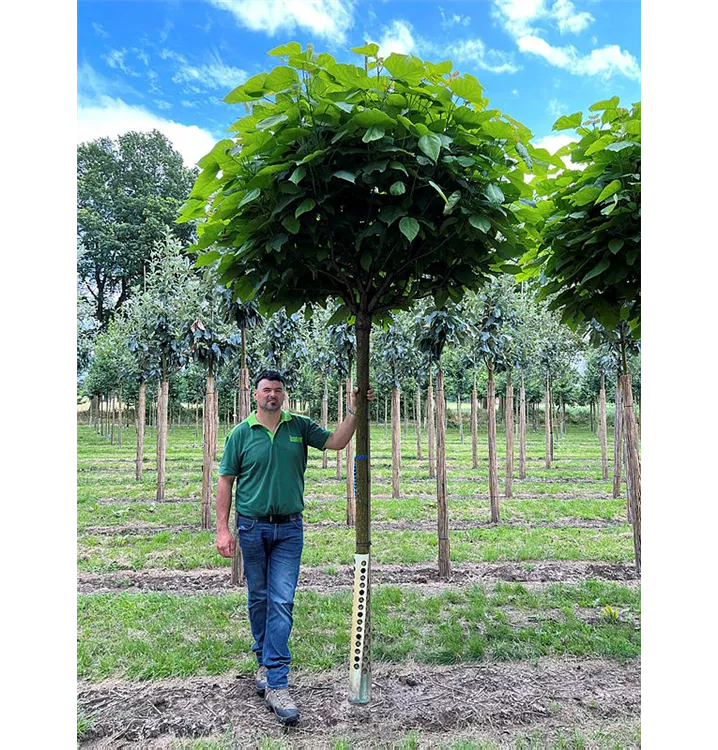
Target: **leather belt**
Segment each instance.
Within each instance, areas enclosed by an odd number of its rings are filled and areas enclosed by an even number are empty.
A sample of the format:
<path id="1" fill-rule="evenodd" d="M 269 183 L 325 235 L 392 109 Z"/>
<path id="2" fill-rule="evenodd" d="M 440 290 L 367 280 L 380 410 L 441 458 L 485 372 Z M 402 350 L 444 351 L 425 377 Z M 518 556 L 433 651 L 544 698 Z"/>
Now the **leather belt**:
<path id="1" fill-rule="evenodd" d="M 252 517 L 242 516 L 259 522 L 277 524 L 285 523 L 302 519 L 302 512 L 290 514 L 287 515 L 271 514 L 266 516 L 256 517 Z"/>

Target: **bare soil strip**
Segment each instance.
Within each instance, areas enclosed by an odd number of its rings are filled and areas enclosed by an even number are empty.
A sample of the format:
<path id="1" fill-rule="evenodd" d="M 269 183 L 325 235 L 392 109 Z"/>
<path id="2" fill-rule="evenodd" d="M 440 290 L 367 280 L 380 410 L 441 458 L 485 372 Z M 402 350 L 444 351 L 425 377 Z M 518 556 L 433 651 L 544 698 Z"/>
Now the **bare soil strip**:
<path id="1" fill-rule="evenodd" d="M 78 536 L 88 535 L 109 536 L 125 536 L 155 534 L 163 532 L 178 533 L 186 531 L 201 533 L 206 530 L 200 528 L 198 524 L 165 525 L 161 526 L 143 523 L 127 525 L 101 526 L 87 527 L 78 531 Z M 587 528 L 592 529 L 628 526 L 628 522 L 623 520 L 581 519 L 566 518 L 557 521 L 536 523 L 518 520 L 508 520 L 501 523 L 501 527 L 536 528 Z M 372 521 L 372 529 L 388 531 L 434 531 L 436 527 L 436 520 L 424 520 L 410 521 L 398 520 L 388 522 Z M 449 524 L 450 530 L 456 531 L 486 528 L 495 528 L 497 525 L 487 520 L 470 521 L 466 520 L 452 520 Z M 346 523 L 326 520 L 316 523 L 304 523 L 304 528 L 311 533 L 311 529 L 328 528 L 348 528 Z"/>
<path id="2" fill-rule="evenodd" d="M 252 676 L 223 676 L 141 682 L 110 680 L 95 684 L 81 682 L 78 687 L 78 709 L 92 720 L 91 731 L 82 748 L 118 748 L 133 742 L 144 748 L 166 746 L 172 737 L 194 738 L 231 731 L 236 739 L 232 747 L 256 747 L 258 736 L 265 735 L 293 743 L 292 747 L 313 749 L 330 746 L 330 737 L 346 737 L 370 747 L 411 731 L 439 733 L 469 732 L 504 743 L 533 730 L 572 732 L 576 727 L 637 717 L 640 710 L 640 660 L 622 664 L 605 659 L 545 658 L 535 664 L 524 662 L 428 667 L 424 665 L 374 663 L 371 703 L 360 706 L 348 703 L 346 669 L 319 673 L 293 672 L 289 681 L 302 715 L 297 727 L 285 731 L 255 693 Z"/>
<path id="3" fill-rule="evenodd" d="M 554 492 L 539 495 L 531 494 L 514 493 L 511 499 L 526 500 L 540 500 L 555 499 L 570 500 L 593 499 L 613 499 L 612 493 L 590 493 L 580 494 L 561 492 Z M 119 497 L 100 498 L 90 501 L 89 503 L 106 504 L 143 503 L 151 504 L 174 503 L 187 503 L 200 502 L 199 494 L 182 498 L 166 498 L 158 500 L 153 497 L 141 498 Z M 305 499 L 316 501 L 340 501 L 344 499 L 344 495 L 314 494 L 310 493 L 305 494 Z M 453 495 L 449 492 L 447 496 L 462 499 L 489 499 L 488 493 L 467 495 Z M 436 500 L 436 495 L 427 493 L 412 493 L 412 497 L 419 499 Z M 372 493 L 372 499 L 387 500 L 392 499 L 390 494 Z"/>
<path id="4" fill-rule="evenodd" d="M 620 582 L 627 585 L 638 585 L 639 581 L 633 564 L 580 561 L 537 561 L 533 562 L 462 563 L 453 566 L 451 580 L 440 581 L 437 566 L 423 565 L 372 565 L 373 585 L 420 586 L 424 592 L 438 592 L 448 588 L 481 584 L 494 584 L 498 582 L 519 582 L 528 587 L 542 587 L 556 582 L 577 583 L 592 578 L 599 580 Z M 245 589 L 231 586 L 229 567 L 214 569 L 171 570 L 157 569 L 131 570 L 106 573 L 78 573 L 77 594 L 129 592 L 162 592 L 176 594 L 209 594 L 236 593 Z M 352 588 L 354 573 L 351 564 L 331 568 L 335 573 L 317 567 L 301 566 L 299 588 L 323 593 Z"/>

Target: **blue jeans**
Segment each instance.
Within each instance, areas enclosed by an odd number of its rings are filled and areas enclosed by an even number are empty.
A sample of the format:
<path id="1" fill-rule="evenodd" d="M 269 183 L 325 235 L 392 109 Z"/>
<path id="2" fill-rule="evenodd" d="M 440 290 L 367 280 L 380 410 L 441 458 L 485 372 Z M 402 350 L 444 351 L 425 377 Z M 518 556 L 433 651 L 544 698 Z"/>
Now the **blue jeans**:
<path id="1" fill-rule="evenodd" d="M 303 526 L 301 520 L 277 524 L 259 521 L 238 515 L 238 537 L 244 563 L 244 569 L 248 587 L 248 607 L 250 624 L 254 642 L 252 649 L 260 666 L 265 665 L 267 672 L 267 686 L 272 689 L 287 688 L 291 655 L 287 645 L 293 622 L 294 596 L 298 579 L 303 543 Z"/>

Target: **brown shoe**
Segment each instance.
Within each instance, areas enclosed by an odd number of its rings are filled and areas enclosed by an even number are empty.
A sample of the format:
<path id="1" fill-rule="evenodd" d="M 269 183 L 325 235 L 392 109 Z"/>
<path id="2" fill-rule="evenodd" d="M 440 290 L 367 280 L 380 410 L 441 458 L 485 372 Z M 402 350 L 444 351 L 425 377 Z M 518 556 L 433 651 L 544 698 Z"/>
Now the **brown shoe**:
<path id="1" fill-rule="evenodd" d="M 295 725 L 299 719 L 299 712 L 296 705 L 290 696 L 287 688 L 277 690 L 267 687 L 265 696 L 265 700 L 268 708 L 273 710 L 282 724 L 291 725 Z"/>
<path id="2" fill-rule="evenodd" d="M 260 666 L 255 674 L 255 685 L 257 694 L 264 697 L 267 686 L 266 671 L 265 666 Z"/>

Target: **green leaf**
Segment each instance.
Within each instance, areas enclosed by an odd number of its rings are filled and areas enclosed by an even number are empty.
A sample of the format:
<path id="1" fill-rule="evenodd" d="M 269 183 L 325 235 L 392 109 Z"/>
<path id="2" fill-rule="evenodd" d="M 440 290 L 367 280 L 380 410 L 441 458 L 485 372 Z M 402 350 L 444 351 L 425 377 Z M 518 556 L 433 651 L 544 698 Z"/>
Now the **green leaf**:
<path id="1" fill-rule="evenodd" d="M 462 77 L 455 79 L 449 82 L 449 87 L 453 93 L 461 98 L 473 103 L 480 103 L 482 100 L 483 88 L 477 79 L 469 73 Z"/>
<path id="2" fill-rule="evenodd" d="M 264 82 L 264 87 L 274 92 L 278 92 L 283 91 L 289 88 L 294 84 L 299 82 L 299 77 L 295 69 L 285 66 L 278 66 L 271 71 Z"/>
<path id="3" fill-rule="evenodd" d="M 393 206 L 389 205 L 382 208 L 379 212 L 379 219 L 389 225 L 390 225 L 398 218 L 406 215 L 407 211 L 403 208 L 399 206 Z"/>
<path id="4" fill-rule="evenodd" d="M 293 234 L 297 234 L 300 228 L 300 224 L 299 220 L 295 217 L 290 216 L 285 218 L 282 222 L 283 226 L 290 232 Z"/>
<path id="5" fill-rule="evenodd" d="M 209 265 L 213 263 L 221 257 L 220 251 L 214 250 L 199 255 L 195 264 L 196 267 L 201 267 Z"/>
<path id="6" fill-rule="evenodd" d="M 378 126 L 371 126 L 365 133 L 362 139 L 362 141 L 366 143 L 378 140 L 382 138 L 385 134 L 385 130 L 384 127 Z"/>
<path id="7" fill-rule="evenodd" d="M 624 244 L 624 239 L 620 238 L 616 238 L 609 241 L 608 245 L 609 249 L 614 255 L 618 253 Z"/>
<path id="8" fill-rule="evenodd" d="M 364 270 L 368 271 L 371 265 L 372 257 L 370 252 L 364 252 L 361 257 L 360 264 Z"/>
<path id="9" fill-rule="evenodd" d="M 472 214 L 469 218 L 469 223 L 475 228 L 483 232 L 483 233 L 487 233 L 491 228 L 491 221 L 487 216 L 478 214 Z"/>
<path id="10" fill-rule="evenodd" d="M 237 207 L 237 211 L 245 205 L 255 200 L 259 197 L 261 193 L 260 189 L 256 188 L 251 190 L 246 193 Z"/>
<path id="11" fill-rule="evenodd" d="M 264 119 L 257 123 L 256 129 L 262 131 L 274 126 L 288 119 L 288 116 L 283 113 L 282 114 L 274 115 L 270 117 Z"/>
<path id="12" fill-rule="evenodd" d="M 375 126 L 391 127 L 396 125 L 396 120 L 391 117 L 381 110 L 375 109 L 368 109 L 354 115 L 349 121 L 348 125 L 368 128 Z"/>
<path id="13" fill-rule="evenodd" d="M 345 305 L 341 305 L 334 313 L 327 322 L 327 326 L 335 325 L 341 322 L 346 319 L 350 312 L 349 308 Z"/>
<path id="14" fill-rule="evenodd" d="M 406 236 L 410 243 L 411 243 L 418 233 L 419 229 L 419 224 L 416 219 L 409 217 L 403 217 L 399 224 L 400 231 Z"/>
<path id="15" fill-rule="evenodd" d="M 406 97 L 402 94 L 397 93 L 393 93 L 388 95 L 386 101 L 387 105 L 394 107 L 406 108 L 408 104 Z"/>
<path id="16" fill-rule="evenodd" d="M 444 208 L 444 214 L 449 214 L 460 200 L 461 198 L 461 191 L 457 190 L 450 195 Z"/>
<path id="17" fill-rule="evenodd" d="M 608 185 L 606 185 L 596 200 L 594 206 L 606 199 L 613 195 L 621 188 L 621 184 L 620 180 L 616 180 L 611 181 Z"/>
<path id="18" fill-rule="evenodd" d="M 304 213 L 310 211 L 314 208 L 316 204 L 314 199 L 308 198 L 303 201 L 297 208 L 295 212 L 295 218 L 297 218 Z"/>
<path id="19" fill-rule="evenodd" d="M 379 45 L 375 43 L 370 43 L 362 47 L 351 48 L 351 51 L 363 56 L 372 57 L 376 57 L 378 53 L 379 49 Z"/>
<path id="20" fill-rule="evenodd" d="M 489 201 L 493 205 L 498 205 L 502 203 L 505 199 L 504 195 L 502 191 L 498 186 L 493 183 L 488 183 L 485 189 L 485 194 Z"/>
<path id="21" fill-rule="evenodd" d="M 634 146 L 641 146 L 637 143 L 632 141 L 621 141 L 608 145 L 605 150 L 614 152 L 618 152 L 624 149 Z"/>
<path id="22" fill-rule="evenodd" d="M 271 56 L 301 55 L 302 51 L 300 43 L 294 42 L 289 42 L 289 43 L 279 46 L 269 51 L 267 54 Z"/>
<path id="23" fill-rule="evenodd" d="M 429 185 L 433 187 L 439 194 L 445 202 L 446 203 L 448 203 L 448 199 L 443 191 L 437 184 L 430 180 L 429 181 Z"/>
<path id="24" fill-rule="evenodd" d="M 608 100 L 604 100 L 597 102 L 593 104 L 589 107 L 589 111 L 601 111 L 607 109 L 614 109 L 618 106 L 619 100 L 619 96 L 615 96 Z"/>
<path id="25" fill-rule="evenodd" d="M 288 179 L 294 184 L 298 184 L 306 174 L 306 168 L 303 166 L 299 166 L 292 174 Z"/>
<path id="26" fill-rule="evenodd" d="M 419 148 L 435 163 L 437 162 L 442 144 L 441 140 L 437 134 L 428 134 L 421 137 L 418 142 Z"/>
<path id="27" fill-rule="evenodd" d="M 606 258 L 604 258 L 592 269 L 585 275 L 581 281 L 581 285 L 582 284 L 591 279 L 599 275 L 605 271 L 610 265 L 610 261 Z"/>
<path id="28" fill-rule="evenodd" d="M 409 176 L 409 174 L 404 165 L 400 162 L 396 161 L 392 161 L 389 165 L 390 168 L 401 171 L 407 176 Z"/>
<path id="29" fill-rule="evenodd" d="M 562 116 L 553 124 L 552 130 L 557 130 L 574 129 L 580 126 L 582 121 L 582 112 L 579 111 L 568 116 Z"/>
<path id="30" fill-rule="evenodd" d="M 282 233 L 273 236 L 268 243 L 268 247 L 276 251 L 279 251 L 283 245 L 289 239 L 287 234 Z"/>
<path id="31" fill-rule="evenodd" d="M 411 86 L 418 85 L 421 81 L 425 72 L 425 63 L 417 57 L 395 53 L 391 53 L 384 61 L 384 68 L 390 73 L 393 78 L 399 78 L 406 81 Z"/>
<path id="32" fill-rule="evenodd" d="M 390 195 L 403 195 L 406 191 L 406 187 L 403 181 L 396 181 L 391 185 L 390 190 Z"/>
<path id="33" fill-rule="evenodd" d="M 333 173 L 332 176 L 354 183 L 356 179 L 356 174 L 345 170 L 338 170 Z"/>

